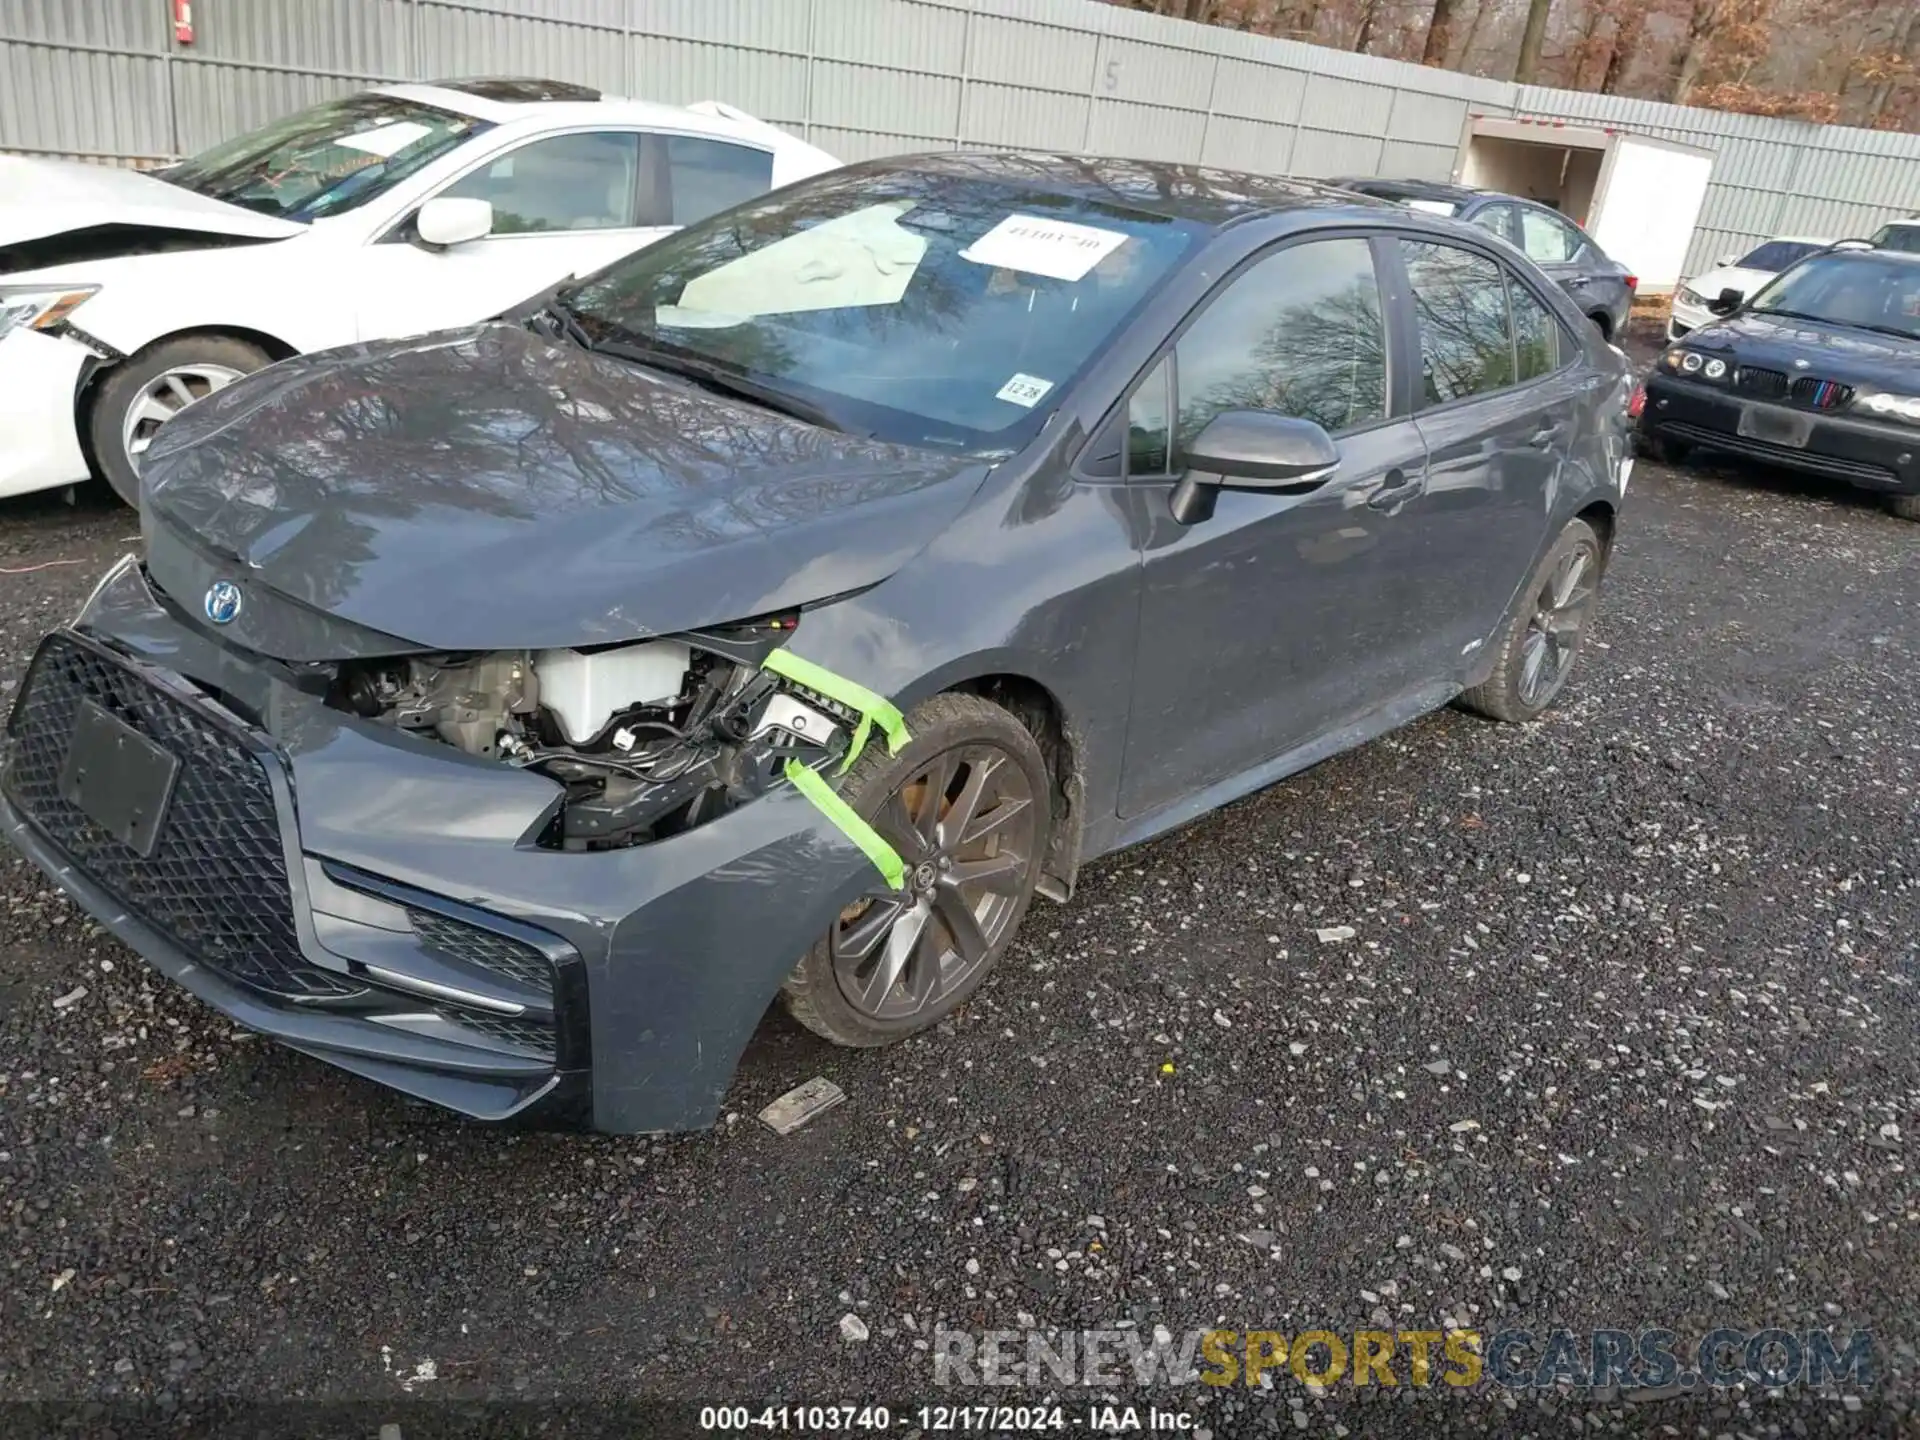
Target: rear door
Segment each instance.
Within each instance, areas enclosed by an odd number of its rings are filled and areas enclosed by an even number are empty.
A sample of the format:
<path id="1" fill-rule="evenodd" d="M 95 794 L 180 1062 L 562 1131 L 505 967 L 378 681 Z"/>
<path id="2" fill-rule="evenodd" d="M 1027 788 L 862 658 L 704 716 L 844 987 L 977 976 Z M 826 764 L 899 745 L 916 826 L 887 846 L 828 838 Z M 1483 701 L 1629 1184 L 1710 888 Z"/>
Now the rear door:
<path id="1" fill-rule="evenodd" d="M 1521 250 L 1567 292 L 1585 313 L 1608 315 L 1610 328 L 1619 319 L 1625 287 L 1621 272 L 1586 234 L 1554 212 L 1538 206 L 1515 206 Z"/>
<path id="2" fill-rule="evenodd" d="M 1404 283 L 1385 242 L 1358 233 L 1307 237 L 1266 251 L 1220 283 L 1128 401 L 1125 503 L 1141 549 L 1144 577 L 1120 806 L 1123 816 L 1145 814 L 1286 752 L 1380 705 L 1396 693 L 1432 633 L 1422 616 L 1390 613 L 1383 606 L 1393 576 L 1420 546 L 1416 505 L 1425 475 L 1425 448 L 1403 387 Z M 1342 456 L 1333 477 L 1305 493 L 1221 490 L 1211 517 L 1187 526 L 1171 520 L 1168 499 L 1185 470 L 1184 449 L 1215 414 L 1235 408 L 1265 409 L 1316 420 L 1334 437 Z"/>
<path id="3" fill-rule="evenodd" d="M 1561 462 L 1573 439 L 1582 391 L 1579 345 L 1527 279 L 1488 252 L 1449 241 L 1407 239 L 1400 243 L 1418 328 L 1420 394 L 1417 424 L 1429 452 L 1424 534 L 1433 551 L 1420 573 L 1430 578 L 1436 623 L 1444 628 L 1444 645 L 1457 662 L 1474 654 L 1506 612 L 1509 601 L 1533 564 L 1545 534 Z"/>

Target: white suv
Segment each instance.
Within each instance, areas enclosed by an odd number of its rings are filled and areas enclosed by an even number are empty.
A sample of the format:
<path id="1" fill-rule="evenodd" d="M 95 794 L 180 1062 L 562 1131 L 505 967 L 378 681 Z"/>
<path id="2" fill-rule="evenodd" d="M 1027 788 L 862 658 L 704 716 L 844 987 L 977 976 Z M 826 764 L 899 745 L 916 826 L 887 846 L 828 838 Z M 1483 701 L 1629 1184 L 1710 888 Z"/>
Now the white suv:
<path id="1" fill-rule="evenodd" d="M 475 323 L 575 274 L 590 272 L 682 225 L 840 163 L 783 131 L 714 101 L 683 108 L 606 98 L 587 88 L 537 80 L 497 79 L 384 86 L 306 110 L 152 174 L 54 160 L 0 158 L 0 497 L 64 485 L 96 472 L 137 505 L 139 460 L 160 424 L 188 403 L 273 360 L 330 346 Z"/>

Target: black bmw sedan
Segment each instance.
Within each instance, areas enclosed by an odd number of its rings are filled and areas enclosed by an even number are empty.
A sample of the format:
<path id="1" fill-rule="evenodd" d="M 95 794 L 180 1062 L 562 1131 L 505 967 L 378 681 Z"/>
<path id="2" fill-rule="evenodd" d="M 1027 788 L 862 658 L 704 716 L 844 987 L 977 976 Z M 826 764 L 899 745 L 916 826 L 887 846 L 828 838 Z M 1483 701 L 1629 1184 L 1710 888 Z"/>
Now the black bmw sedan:
<path id="1" fill-rule="evenodd" d="M 1538 717 L 1567 684 L 1608 558 L 1627 477 L 1626 368 L 1558 288 L 1516 251 L 1476 227 L 1319 188 L 1200 168 L 978 153 L 856 165 L 726 211 L 494 324 L 294 358 L 227 387 L 168 424 L 143 470 L 144 557 L 127 556 L 35 654 L 8 724 L 0 831 L 155 968 L 242 1024 L 333 1064 L 473 1116 L 637 1131 L 709 1124 L 760 1016 L 775 997 L 832 1042 L 875 1046 L 925 1029 L 987 981 L 1035 895 L 1066 903 L 1081 868 L 1456 699 L 1502 721 Z"/>
<path id="2" fill-rule="evenodd" d="M 1639 399 L 1639 447 L 1657 458 L 1678 461 L 1697 448 L 1825 476 L 1884 496 L 1896 515 L 1920 521 L 1920 254 L 1836 247 L 1809 257 L 1780 274 L 1750 298 L 1728 290 L 1713 302 L 1721 320 L 1691 332 L 1660 357 Z"/>

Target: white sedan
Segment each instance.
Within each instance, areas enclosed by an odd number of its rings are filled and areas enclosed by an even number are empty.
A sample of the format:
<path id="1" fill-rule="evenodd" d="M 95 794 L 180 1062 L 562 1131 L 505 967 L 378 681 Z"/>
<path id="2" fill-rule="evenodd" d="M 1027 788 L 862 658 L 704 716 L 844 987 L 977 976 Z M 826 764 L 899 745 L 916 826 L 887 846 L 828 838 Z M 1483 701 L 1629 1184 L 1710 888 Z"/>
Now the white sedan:
<path id="1" fill-rule="evenodd" d="M 139 460 L 159 426 L 185 405 L 274 360 L 326 347 L 471 323 L 502 311 L 575 274 L 590 272 L 686 223 L 840 164 L 829 154 L 716 101 L 682 108 L 605 98 L 584 87 L 528 79 L 389 85 L 308 109 L 156 173 L 0 156 L 0 497 L 61 486 L 98 474 L 137 505 Z"/>
<path id="2" fill-rule="evenodd" d="M 1719 318 L 1710 308 L 1724 290 L 1734 290 L 1749 298 L 1766 282 L 1803 258 L 1834 243 L 1826 239 L 1802 237 L 1779 237 L 1762 243 L 1744 254 L 1720 256 L 1716 268 L 1690 279 L 1676 290 L 1671 306 L 1667 337 L 1670 342 Z"/>

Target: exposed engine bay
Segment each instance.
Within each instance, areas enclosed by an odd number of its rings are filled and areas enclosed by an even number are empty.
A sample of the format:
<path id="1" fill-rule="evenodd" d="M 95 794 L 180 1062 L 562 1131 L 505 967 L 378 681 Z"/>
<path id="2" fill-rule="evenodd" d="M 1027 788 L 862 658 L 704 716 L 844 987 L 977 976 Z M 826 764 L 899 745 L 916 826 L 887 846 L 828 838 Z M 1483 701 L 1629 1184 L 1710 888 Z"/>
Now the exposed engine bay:
<path id="1" fill-rule="evenodd" d="M 844 754 L 859 718 L 835 703 L 761 667 L 760 662 L 797 623 L 789 617 L 728 630 L 589 650 L 541 650 L 408 657 L 342 665 L 335 676 L 328 703 L 364 718 L 435 738 L 471 755 L 538 772 L 565 786 L 565 802 L 540 843 L 563 849 L 613 848 L 648 843 L 705 823 L 779 783 L 788 756 L 813 767 Z"/>

